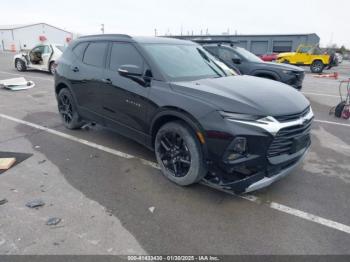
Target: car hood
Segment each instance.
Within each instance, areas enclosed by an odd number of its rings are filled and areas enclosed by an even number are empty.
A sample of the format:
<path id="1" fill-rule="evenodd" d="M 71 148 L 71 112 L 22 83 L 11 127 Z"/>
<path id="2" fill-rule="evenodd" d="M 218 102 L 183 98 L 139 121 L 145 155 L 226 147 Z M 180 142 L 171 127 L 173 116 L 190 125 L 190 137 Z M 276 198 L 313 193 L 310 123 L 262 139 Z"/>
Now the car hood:
<path id="1" fill-rule="evenodd" d="M 299 113 L 309 106 L 309 102 L 302 93 L 287 85 L 276 81 L 249 76 L 232 76 L 228 77 L 214 78 L 182 82 L 172 82 L 171 85 L 174 91 L 182 93 L 186 95 L 194 97 L 215 106 L 220 110 L 230 112 L 266 116 L 270 116 L 287 115 Z"/>
<path id="2" fill-rule="evenodd" d="M 277 58 L 281 58 L 293 56 L 297 53 L 294 52 L 285 52 L 287 53 L 282 53 L 278 54 Z"/>

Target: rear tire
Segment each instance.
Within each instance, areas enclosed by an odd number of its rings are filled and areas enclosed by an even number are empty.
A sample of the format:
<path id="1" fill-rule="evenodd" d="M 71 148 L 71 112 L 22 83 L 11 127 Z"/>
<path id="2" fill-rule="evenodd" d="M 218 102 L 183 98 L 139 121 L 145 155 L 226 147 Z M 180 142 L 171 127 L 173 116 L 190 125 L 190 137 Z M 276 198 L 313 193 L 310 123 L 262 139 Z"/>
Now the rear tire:
<path id="1" fill-rule="evenodd" d="M 187 186 L 198 182 L 206 175 L 207 171 L 204 161 L 201 146 L 194 132 L 184 123 L 180 121 L 174 121 L 166 124 L 159 129 L 155 139 L 155 152 L 157 160 L 161 168 L 163 175 L 173 182 L 181 186 Z"/>
<path id="2" fill-rule="evenodd" d="M 22 59 L 17 58 L 15 61 L 15 66 L 17 70 L 21 72 L 26 71 L 26 69 L 27 69 L 25 64 L 24 61 L 20 60 Z"/>
<path id="3" fill-rule="evenodd" d="M 319 60 L 314 60 L 316 61 L 313 61 L 310 67 L 311 72 L 314 73 L 322 73 L 325 66 L 324 66 L 323 62 Z"/>
<path id="4" fill-rule="evenodd" d="M 77 111 L 77 107 L 71 93 L 68 88 L 64 88 L 60 90 L 60 91 L 57 98 L 58 102 L 58 109 L 64 124 L 66 128 L 71 129 L 78 129 L 84 124 L 81 120 L 79 115 Z"/>

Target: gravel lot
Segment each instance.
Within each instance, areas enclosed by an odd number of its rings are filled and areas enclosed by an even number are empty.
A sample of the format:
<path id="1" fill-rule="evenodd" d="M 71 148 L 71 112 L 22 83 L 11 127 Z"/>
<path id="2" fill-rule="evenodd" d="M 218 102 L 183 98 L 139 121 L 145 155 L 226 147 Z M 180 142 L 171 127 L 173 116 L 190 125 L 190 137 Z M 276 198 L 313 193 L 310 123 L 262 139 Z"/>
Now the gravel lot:
<path id="1" fill-rule="evenodd" d="M 12 63 L 12 55 L 0 53 L 0 79 L 23 76 L 37 84 L 33 89 L 15 92 L 0 90 L 0 151 L 31 153 L 31 157 L 0 175 L 0 199 L 5 198 L 9 201 L 0 207 L 0 254 L 217 254 L 350 254 L 350 121 L 336 119 L 328 114 L 330 107 L 338 103 L 338 82 L 332 79 L 319 79 L 307 74 L 302 91 L 311 102 L 316 119 L 312 131 L 312 147 L 305 161 L 291 175 L 268 188 L 243 198 L 231 195 L 200 185 L 185 188 L 179 187 L 165 179 L 151 163 L 155 161 L 153 153 L 134 142 L 115 133 L 97 126 L 89 130 L 69 131 L 64 128 L 58 115 L 53 85 L 53 77 L 47 73 L 31 71 L 21 73 L 16 71 Z M 340 72 L 340 78 L 350 77 L 350 62 L 346 62 L 332 71 Z M 31 209 L 25 206 L 28 200 L 41 199 L 46 205 L 37 209 Z M 45 224 L 49 217 L 58 217 L 63 220 L 56 226 L 49 226 Z"/>

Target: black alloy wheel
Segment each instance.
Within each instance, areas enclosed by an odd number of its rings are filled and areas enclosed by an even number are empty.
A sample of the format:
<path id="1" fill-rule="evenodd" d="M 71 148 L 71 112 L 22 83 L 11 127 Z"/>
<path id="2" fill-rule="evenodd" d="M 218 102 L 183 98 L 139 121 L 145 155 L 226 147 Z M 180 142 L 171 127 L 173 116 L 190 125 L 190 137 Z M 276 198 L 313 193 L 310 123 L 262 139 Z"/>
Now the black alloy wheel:
<path id="1" fill-rule="evenodd" d="M 61 114 L 63 121 L 64 119 L 65 124 L 69 124 L 68 125 L 72 122 L 73 118 L 73 113 L 72 106 L 71 102 L 69 98 L 66 94 L 64 94 L 59 97 L 58 105 L 59 111 L 60 115 Z"/>
<path id="2" fill-rule="evenodd" d="M 161 135 L 160 142 L 159 155 L 162 162 L 165 168 L 169 171 L 176 177 L 184 177 L 188 172 L 190 168 L 191 164 L 191 155 L 189 150 L 186 144 L 179 134 L 170 131 Z"/>
<path id="3" fill-rule="evenodd" d="M 58 110 L 62 118 L 64 124 L 66 128 L 71 129 L 77 129 L 81 127 L 84 123 L 81 120 L 76 108 L 75 102 L 70 92 L 67 88 L 63 88 L 59 93 L 57 98 L 58 102 Z"/>
<path id="4" fill-rule="evenodd" d="M 156 135 L 155 142 L 155 152 L 158 163 L 162 171 L 163 175 L 173 182 L 179 185 L 184 186 L 190 185 L 199 182 L 207 173 L 207 168 L 202 151 L 202 147 L 194 131 L 187 124 L 182 121 L 174 121 L 166 124 L 159 129 Z"/>

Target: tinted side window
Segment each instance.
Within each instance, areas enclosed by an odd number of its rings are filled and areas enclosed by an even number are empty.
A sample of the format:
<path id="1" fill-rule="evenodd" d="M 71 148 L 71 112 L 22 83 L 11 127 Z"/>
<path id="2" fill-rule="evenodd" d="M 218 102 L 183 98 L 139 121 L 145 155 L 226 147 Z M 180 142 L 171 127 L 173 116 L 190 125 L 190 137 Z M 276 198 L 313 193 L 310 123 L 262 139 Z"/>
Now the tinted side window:
<path id="1" fill-rule="evenodd" d="M 80 59 L 78 60 L 82 60 L 84 53 L 85 50 L 88 44 L 88 42 L 82 42 L 84 43 L 80 43 L 74 47 L 72 51 L 73 51 L 73 52 L 77 57 L 78 58 Z"/>
<path id="2" fill-rule="evenodd" d="M 105 54 L 106 49 L 108 44 L 105 42 L 93 42 L 89 44 L 84 54 L 83 61 L 86 64 L 98 67 L 103 67 Z"/>
<path id="3" fill-rule="evenodd" d="M 113 43 L 111 53 L 110 65 L 110 69 L 114 71 L 117 71 L 120 66 L 128 64 L 129 65 L 135 65 L 141 68 L 143 68 L 143 59 L 135 47 L 130 44 L 126 43 Z"/>
<path id="4" fill-rule="evenodd" d="M 223 60 L 228 62 L 232 62 L 233 57 L 234 58 L 238 58 L 240 57 L 231 50 L 224 48 L 220 48 L 219 51 L 219 57 Z"/>

